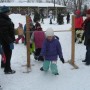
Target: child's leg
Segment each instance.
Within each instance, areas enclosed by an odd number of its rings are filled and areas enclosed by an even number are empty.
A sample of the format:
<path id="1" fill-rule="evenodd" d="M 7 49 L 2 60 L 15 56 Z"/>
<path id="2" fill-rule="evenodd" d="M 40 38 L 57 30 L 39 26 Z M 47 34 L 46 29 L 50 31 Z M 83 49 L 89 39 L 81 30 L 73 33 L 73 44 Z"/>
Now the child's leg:
<path id="1" fill-rule="evenodd" d="M 57 63 L 56 65 L 57 62 L 56 61 L 52 61 L 50 66 L 52 73 L 56 75 L 57 73 L 58 75 Z"/>
<path id="2" fill-rule="evenodd" d="M 21 38 L 22 37 L 18 35 L 18 39 L 17 37 L 16 42 L 17 44 L 18 42 Z"/>
<path id="3" fill-rule="evenodd" d="M 43 64 L 43 69 L 44 71 L 48 71 L 50 63 L 50 61 L 46 60 L 45 60 Z"/>

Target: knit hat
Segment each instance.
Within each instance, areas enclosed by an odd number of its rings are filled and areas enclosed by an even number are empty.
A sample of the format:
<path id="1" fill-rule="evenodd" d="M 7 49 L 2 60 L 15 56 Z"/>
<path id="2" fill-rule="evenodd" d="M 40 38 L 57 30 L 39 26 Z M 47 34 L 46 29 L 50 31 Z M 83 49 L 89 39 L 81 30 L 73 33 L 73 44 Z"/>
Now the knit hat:
<path id="1" fill-rule="evenodd" d="M 86 12 L 86 14 L 90 14 L 90 10 L 89 8 Z"/>
<path id="2" fill-rule="evenodd" d="M 19 22 L 19 27 L 23 27 L 24 26 L 20 23 Z"/>
<path id="3" fill-rule="evenodd" d="M 46 31 L 46 36 L 54 36 L 54 32 L 52 28 L 48 28 Z"/>
<path id="4" fill-rule="evenodd" d="M 0 13 L 5 13 L 10 12 L 10 11 L 9 7 L 5 6 L 2 6 L 0 9 Z"/>

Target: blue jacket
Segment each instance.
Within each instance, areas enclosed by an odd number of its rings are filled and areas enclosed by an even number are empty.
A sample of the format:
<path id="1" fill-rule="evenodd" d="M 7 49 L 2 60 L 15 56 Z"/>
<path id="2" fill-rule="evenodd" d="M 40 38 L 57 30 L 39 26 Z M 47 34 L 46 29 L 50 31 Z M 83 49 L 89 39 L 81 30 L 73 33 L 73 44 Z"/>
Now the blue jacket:
<path id="1" fill-rule="evenodd" d="M 63 58 L 62 52 L 61 45 L 58 39 L 54 37 L 51 42 L 50 40 L 49 42 L 46 38 L 45 40 L 43 44 L 43 45 L 40 55 L 45 57 L 45 60 L 56 61 L 57 61 L 58 56 L 59 54 L 59 58 Z"/>

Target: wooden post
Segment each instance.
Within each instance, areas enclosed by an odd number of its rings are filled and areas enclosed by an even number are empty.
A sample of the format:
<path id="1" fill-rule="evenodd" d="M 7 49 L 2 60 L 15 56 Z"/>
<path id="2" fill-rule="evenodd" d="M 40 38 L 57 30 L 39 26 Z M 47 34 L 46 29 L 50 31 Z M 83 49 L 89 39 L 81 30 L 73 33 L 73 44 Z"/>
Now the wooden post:
<path id="1" fill-rule="evenodd" d="M 71 61 L 68 62 L 76 69 L 78 69 L 78 67 L 79 66 L 75 65 L 75 16 L 73 14 L 72 19 L 72 37 L 71 46 L 72 44 L 71 49 Z"/>
<path id="2" fill-rule="evenodd" d="M 75 16 L 73 14 L 72 19 L 72 44 L 71 57 L 71 63 L 74 64 L 75 54 Z"/>
<path id="3" fill-rule="evenodd" d="M 26 40 L 27 52 L 27 68 L 30 67 L 31 69 L 30 58 L 30 17 L 28 16 L 26 16 Z"/>

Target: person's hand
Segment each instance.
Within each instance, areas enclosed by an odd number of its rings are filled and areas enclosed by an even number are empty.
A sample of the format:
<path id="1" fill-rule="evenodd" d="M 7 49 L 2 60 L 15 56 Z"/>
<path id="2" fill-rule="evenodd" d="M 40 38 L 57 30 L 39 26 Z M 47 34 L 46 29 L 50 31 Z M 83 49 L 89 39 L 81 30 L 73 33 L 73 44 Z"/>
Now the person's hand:
<path id="1" fill-rule="evenodd" d="M 61 63 L 65 63 L 65 62 L 64 58 L 60 58 L 60 60 L 63 62 Z"/>
<path id="2" fill-rule="evenodd" d="M 13 50 L 14 48 L 14 44 L 12 43 L 8 44 L 10 45 L 10 49 Z"/>

